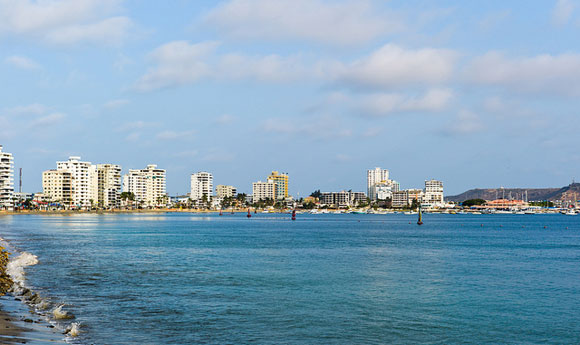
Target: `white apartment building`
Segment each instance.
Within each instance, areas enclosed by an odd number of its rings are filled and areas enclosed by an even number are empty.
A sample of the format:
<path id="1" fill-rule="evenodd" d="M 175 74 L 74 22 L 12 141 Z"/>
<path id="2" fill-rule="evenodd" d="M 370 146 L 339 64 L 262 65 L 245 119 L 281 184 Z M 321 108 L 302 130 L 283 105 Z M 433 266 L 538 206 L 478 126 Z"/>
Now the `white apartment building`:
<path id="1" fill-rule="evenodd" d="M 121 181 L 121 173 L 122 169 L 120 165 L 108 164 L 98 164 L 96 167 L 98 179 L 98 187 L 97 200 L 99 208 L 114 208 L 120 206 L 120 196 L 122 184 Z"/>
<path id="2" fill-rule="evenodd" d="M 14 170 L 13 161 L 13 157 L 11 153 L 3 152 L 3 147 L 4 146 L 0 145 L 0 209 L 7 209 L 13 207 L 13 195 L 14 191 L 13 182 L 14 184 L 13 177 Z"/>
<path id="3" fill-rule="evenodd" d="M 386 169 L 382 169 L 379 167 L 375 167 L 377 168 L 371 170 L 367 170 L 367 194 L 369 198 L 373 201 L 377 201 L 377 196 L 376 189 L 373 187 L 378 184 L 389 184 L 392 182 L 389 178 L 389 171 Z"/>
<path id="4" fill-rule="evenodd" d="M 91 164 L 91 162 L 84 162 L 80 161 L 81 157 L 75 156 L 71 156 L 68 161 L 57 162 L 57 170 L 63 171 L 67 171 L 71 173 L 71 180 L 72 202 L 75 207 L 89 207 L 93 204 L 96 205 L 98 200 L 98 179 L 96 167 Z"/>
<path id="5" fill-rule="evenodd" d="M 213 175 L 208 172 L 199 172 L 191 175 L 191 187 L 190 198 L 195 201 L 202 200 L 204 194 L 209 201 L 213 193 Z"/>
<path id="6" fill-rule="evenodd" d="M 55 169 L 44 171 L 42 175 L 43 199 L 42 201 L 59 204 L 63 207 L 68 208 L 72 208 L 74 204 L 73 199 L 73 181 L 71 172 L 67 170 L 58 170 Z M 38 195 L 35 195 L 35 199 L 39 200 L 41 199 L 37 199 Z"/>
<path id="7" fill-rule="evenodd" d="M 157 165 L 147 165 L 147 168 L 139 170 L 131 169 L 128 174 L 124 175 L 123 180 L 123 191 L 133 193 L 137 204 L 147 207 L 161 207 L 166 206 L 167 202 L 166 187 L 166 171 L 163 169 L 157 169 Z"/>
<path id="8" fill-rule="evenodd" d="M 270 199 L 274 200 L 276 196 L 276 184 L 272 181 L 263 182 L 259 181 L 252 184 L 253 198 L 253 202 L 257 202 L 266 199 Z"/>
<path id="9" fill-rule="evenodd" d="M 223 185 L 217 185 L 216 188 L 216 195 L 217 197 L 222 199 L 228 197 L 235 197 L 237 193 L 237 189 L 233 186 Z"/>
<path id="10" fill-rule="evenodd" d="M 444 204 L 443 184 L 442 181 L 432 179 L 425 181 L 425 187 L 423 201 L 424 206 L 443 206 Z"/>

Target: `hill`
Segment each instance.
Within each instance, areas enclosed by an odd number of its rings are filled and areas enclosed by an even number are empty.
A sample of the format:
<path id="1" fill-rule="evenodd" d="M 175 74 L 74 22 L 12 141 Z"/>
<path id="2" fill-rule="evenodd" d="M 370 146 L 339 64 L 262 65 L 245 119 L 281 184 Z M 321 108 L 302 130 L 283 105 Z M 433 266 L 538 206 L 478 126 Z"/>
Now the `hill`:
<path id="1" fill-rule="evenodd" d="M 502 188 L 480 189 L 472 189 L 458 195 L 448 196 L 444 199 L 451 201 L 460 202 L 471 199 L 477 199 L 492 200 L 500 198 L 513 199 L 524 199 L 527 191 L 527 199 L 530 201 L 551 200 L 549 201 L 562 200 L 570 200 L 580 198 L 580 183 L 574 183 L 561 188 Z"/>

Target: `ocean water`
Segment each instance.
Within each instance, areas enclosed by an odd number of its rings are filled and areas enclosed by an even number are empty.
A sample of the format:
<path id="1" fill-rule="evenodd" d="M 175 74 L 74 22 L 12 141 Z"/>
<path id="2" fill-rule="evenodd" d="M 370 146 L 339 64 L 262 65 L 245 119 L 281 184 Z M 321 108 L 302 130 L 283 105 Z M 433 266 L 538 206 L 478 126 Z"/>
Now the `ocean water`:
<path id="1" fill-rule="evenodd" d="M 38 264 L 26 267 L 26 284 L 55 306 L 65 304 L 64 309 L 76 315 L 75 322 L 80 322 L 81 335 L 69 342 L 81 344 L 465 344 L 521 343 L 526 344 L 580 344 L 580 216 L 546 215 L 424 215 L 425 225 L 418 227 L 414 215 L 301 215 L 293 222 L 288 214 L 276 215 L 258 214 L 247 220 L 245 215 L 137 214 L 129 215 L 14 216 L 0 217 L 0 235 L 19 251 L 31 253 L 38 258 Z"/>

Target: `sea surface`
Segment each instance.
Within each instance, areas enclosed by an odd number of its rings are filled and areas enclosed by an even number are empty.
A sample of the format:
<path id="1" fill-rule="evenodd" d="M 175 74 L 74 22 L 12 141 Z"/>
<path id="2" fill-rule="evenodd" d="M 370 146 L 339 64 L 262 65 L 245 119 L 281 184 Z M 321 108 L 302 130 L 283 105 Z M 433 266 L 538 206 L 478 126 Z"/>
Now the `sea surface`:
<path id="1" fill-rule="evenodd" d="M 580 344 L 580 216 L 548 215 L 424 215 L 424 226 L 416 226 L 416 215 L 302 215 L 292 222 L 288 214 L 256 214 L 249 220 L 242 214 L 231 215 L 187 214 L 134 214 L 130 215 L 16 216 L 0 217 L 0 234 L 14 249 L 35 255 L 40 263 L 26 267 L 26 284 L 55 306 L 65 303 L 64 310 L 74 313 L 82 334 L 69 342 L 81 344 L 420 344 Z"/>

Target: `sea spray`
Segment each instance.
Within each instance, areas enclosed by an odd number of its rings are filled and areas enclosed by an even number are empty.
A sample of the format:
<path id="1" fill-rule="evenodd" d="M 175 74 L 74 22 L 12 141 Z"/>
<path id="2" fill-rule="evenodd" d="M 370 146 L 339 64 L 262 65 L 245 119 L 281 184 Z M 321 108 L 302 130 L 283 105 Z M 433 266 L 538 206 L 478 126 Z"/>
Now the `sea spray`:
<path id="1" fill-rule="evenodd" d="M 38 257 L 28 252 L 24 252 L 15 258 L 9 261 L 6 267 L 6 272 L 12 279 L 16 283 L 23 285 L 25 280 L 25 273 L 24 268 L 30 266 L 38 264 Z"/>
<path id="2" fill-rule="evenodd" d="M 67 334 L 72 337 L 76 337 L 80 335 L 81 331 L 80 330 L 80 323 L 76 322 L 74 322 L 66 329 L 65 334 Z"/>
<path id="3" fill-rule="evenodd" d="M 61 304 L 52 311 L 53 315 L 56 320 L 73 319 L 74 317 L 74 315 L 62 309 L 64 306 L 64 304 Z"/>

